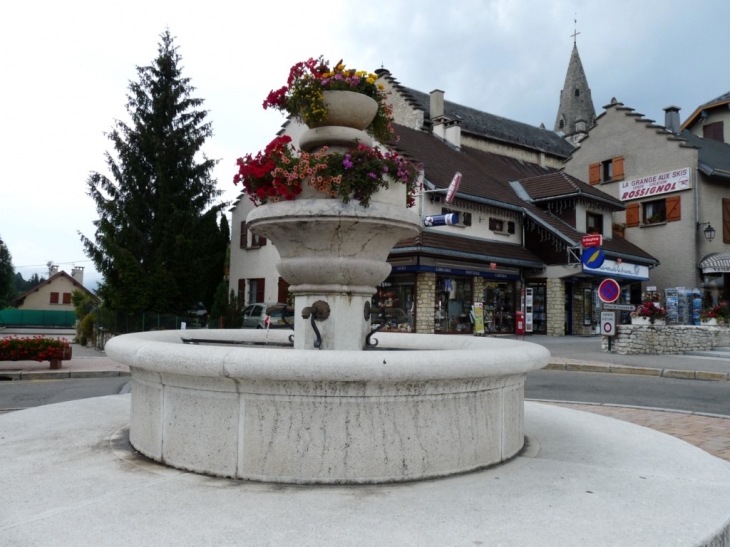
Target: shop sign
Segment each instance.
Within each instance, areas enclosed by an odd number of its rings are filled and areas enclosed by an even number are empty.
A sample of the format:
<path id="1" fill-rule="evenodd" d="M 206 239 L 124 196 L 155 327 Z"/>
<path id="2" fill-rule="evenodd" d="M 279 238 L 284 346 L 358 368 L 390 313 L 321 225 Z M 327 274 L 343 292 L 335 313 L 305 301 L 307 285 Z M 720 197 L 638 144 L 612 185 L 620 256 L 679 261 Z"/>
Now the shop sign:
<path id="1" fill-rule="evenodd" d="M 602 306 L 603 309 L 607 310 L 630 311 L 628 312 L 635 311 L 636 307 L 630 304 L 618 304 L 604 303 Z"/>
<path id="2" fill-rule="evenodd" d="M 583 265 L 583 273 L 624 278 L 629 279 L 645 281 L 649 281 L 649 270 L 648 266 L 638 265 L 625 262 L 620 263 L 610 259 L 606 259 L 601 267 L 595 268 L 590 268 Z"/>
<path id="3" fill-rule="evenodd" d="M 461 181 L 462 175 L 460 172 L 456 172 L 451 182 L 446 195 L 445 202 L 450 204 L 455 196 L 458 190 Z"/>
<path id="4" fill-rule="evenodd" d="M 520 280 L 520 274 L 512 274 L 474 270 L 431 266 L 427 265 L 408 265 L 406 266 L 392 266 L 392 273 L 409 272 L 433 272 L 441 274 L 445 274 L 480 277 L 493 279 Z"/>
<path id="5" fill-rule="evenodd" d="M 621 181 L 619 195 L 621 201 L 624 201 L 673 192 L 691 189 L 690 176 L 691 168 L 683 168 L 681 169 L 627 181 Z"/>
<path id="6" fill-rule="evenodd" d="M 605 261 L 605 252 L 597 247 L 589 247 L 583 251 L 581 256 L 581 260 L 584 266 L 593 269 L 601 267 Z"/>
<path id="7" fill-rule="evenodd" d="M 473 315 L 474 323 L 474 334 L 485 334 L 485 329 L 483 309 L 483 302 L 479 301 L 478 302 L 474 302 L 472 311 Z"/>
<path id="8" fill-rule="evenodd" d="M 603 238 L 601 234 L 592 234 L 590 235 L 586 235 L 582 236 L 582 240 L 581 243 L 583 248 L 592 247 L 598 247 L 602 246 L 603 241 L 602 240 Z"/>
<path id="9" fill-rule="evenodd" d="M 427 216 L 423 219 L 423 223 L 425 227 L 437 226 L 450 225 L 454 225 L 458 224 L 458 213 L 450 213 L 446 214 Z"/>

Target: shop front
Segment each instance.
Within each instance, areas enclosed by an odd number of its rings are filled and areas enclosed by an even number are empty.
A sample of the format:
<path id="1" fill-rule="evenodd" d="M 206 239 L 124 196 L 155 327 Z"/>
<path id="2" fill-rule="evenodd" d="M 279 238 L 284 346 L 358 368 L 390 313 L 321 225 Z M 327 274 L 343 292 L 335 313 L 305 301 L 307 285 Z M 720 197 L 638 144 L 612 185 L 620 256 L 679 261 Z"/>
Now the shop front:
<path id="1" fill-rule="evenodd" d="M 600 283 L 607 278 L 614 279 L 620 286 L 620 295 L 614 304 L 628 304 L 637 305 L 641 303 L 642 299 L 641 283 L 649 281 L 649 266 L 618 260 L 606 259 L 601 267 L 595 268 L 589 268 L 583 265 L 583 273 L 588 275 L 591 285 L 593 305 L 592 322 L 593 330 L 598 324 L 598 318 L 605 307 L 598 294 Z M 631 320 L 629 311 L 617 311 L 616 322 L 620 324 L 630 324 Z"/>
<path id="2" fill-rule="evenodd" d="M 514 319 L 518 301 L 520 273 L 519 268 L 507 268 L 489 264 L 485 266 L 469 264 L 447 263 L 425 257 L 413 257 L 412 263 L 393 265 L 392 273 L 378 288 L 372 304 L 377 313 L 387 313 L 389 320 L 383 331 L 434 333 L 439 334 L 474 334 L 474 302 L 482 303 L 486 333 L 514 333 Z M 375 312 L 371 319 L 378 318 Z"/>

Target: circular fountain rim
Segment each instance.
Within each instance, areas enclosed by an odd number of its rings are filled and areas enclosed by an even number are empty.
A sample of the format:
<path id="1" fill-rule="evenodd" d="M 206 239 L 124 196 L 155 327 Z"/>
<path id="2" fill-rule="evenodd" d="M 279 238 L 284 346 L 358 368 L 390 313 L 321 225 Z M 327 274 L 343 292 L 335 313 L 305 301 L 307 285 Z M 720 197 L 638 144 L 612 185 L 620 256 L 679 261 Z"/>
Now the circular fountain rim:
<path id="1" fill-rule="evenodd" d="M 419 381 L 480 378 L 523 374 L 547 366 L 550 354 L 546 348 L 536 344 L 511 340 L 461 336 L 446 336 L 421 334 L 377 333 L 380 348 L 402 350 L 386 352 L 329 350 L 323 351 L 255 346 L 184 345 L 182 338 L 191 336 L 191 331 L 156 331 L 123 335 L 110 339 L 105 349 L 109 357 L 126 365 L 154 372 L 201 376 L 268 379 L 296 381 Z M 205 338 L 222 342 L 285 343 L 291 331 L 231 330 L 205 331 Z"/>

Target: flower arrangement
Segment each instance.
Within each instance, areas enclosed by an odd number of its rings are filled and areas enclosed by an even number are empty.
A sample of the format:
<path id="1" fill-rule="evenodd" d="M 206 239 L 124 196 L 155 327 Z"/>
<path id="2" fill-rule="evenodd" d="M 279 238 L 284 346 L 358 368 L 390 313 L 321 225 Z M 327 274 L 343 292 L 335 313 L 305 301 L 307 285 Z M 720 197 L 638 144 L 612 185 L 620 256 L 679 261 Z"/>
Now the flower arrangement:
<path id="1" fill-rule="evenodd" d="M 283 200 L 292 200 L 301 193 L 303 184 L 309 184 L 319 191 L 329 193 L 331 197 L 340 199 L 345 203 L 352 199 L 358 200 L 362 206 L 367 207 L 373 194 L 381 188 L 387 188 L 392 181 L 405 184 L 407 188 L 408 206 L 413 207 L 420 166 L 392 151 L 384 151 L 361 144 L 344 153 L 329 153 L 327 146 L 317 152 L 309 153 L 298 151 L 291 144 L 291 137 L 281 136 L 271 141 L 264 150 L 255 155 L 249 154 L 237 160 L 239 171 L 234 177 L 234 184 L 241 182 L 249 197 L 256 205 Z"/>
<path id="2" fill-rule="evenodd" d="M 704 309 L 700 315 L 700 319 L 703 320 L 716 319 L 718 323 L 723 323 L 730 322 L 730 308 L 726 302 L 722 302 L 709 309 Z"/>
<path id="3" fill-rule="evenodd" d="M 71 346 L 66 339 L 54 339 L 37 336 L 35 337 L 9 337 L 0 339 L 0 361 L 31 360 L 43 361 L 48 360 L 59 360 L 63 358 L 64 351 Z"/>
<path id="4" fill-rule="evenodd" d="M 658 305 L 650 301 L 646 301 L 638 306 L 635 311 L 631 313 L 631 317 L 647 317 L 652 325 L 657 319 L 662 320 L 666 320 L 668 314 L 666 310 Z"/>
<path id="5" fill-rule="evenodd" d="M 336 90 L 352 91 L 373 98 L 378 104 L 377 114 L 367 130 L 379 141 L 388 143 L 393 132 L 391 125 L 392 119 L 392 109 L 385 101 L 386 94 L 383 85 L 376 83 L 378 76 L 371 73 L 346 68 L 342 60 L 330 68 L 328 62 L 321 57 L 294 64 L 290 71 L 286 86 L 271 91 L 263 103 L 264 109 L 272 108 L 290 114 L 308 125 L 322 122 L 326 117 L 327 113 L 324 107 L 323 91 Z"/>

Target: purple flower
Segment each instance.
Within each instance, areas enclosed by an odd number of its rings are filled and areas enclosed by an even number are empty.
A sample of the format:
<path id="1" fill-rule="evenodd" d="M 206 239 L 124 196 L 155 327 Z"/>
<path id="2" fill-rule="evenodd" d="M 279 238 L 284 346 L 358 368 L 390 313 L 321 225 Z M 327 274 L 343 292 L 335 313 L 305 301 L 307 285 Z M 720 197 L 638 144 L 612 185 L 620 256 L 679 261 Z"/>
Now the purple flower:
<path id="1" fill-rule="evenodd" d="M 347 169 L 349 169 L 353 167 L 353 163 L 346 158 L 343 161 L 343 166 Z"/>
<path id="2" fill-rule="evenodd" d="M 372 178 L 377 178 L 377 177 L 374 173 L 370 172 L 369 174 L 368 172 L 368 176 Z"/>
<path id="3" fill-rule="evenodd" d="M 388 171 L 388 167 L 386 166 L 383 167 L 383 172 L 387 173 Z"/>

